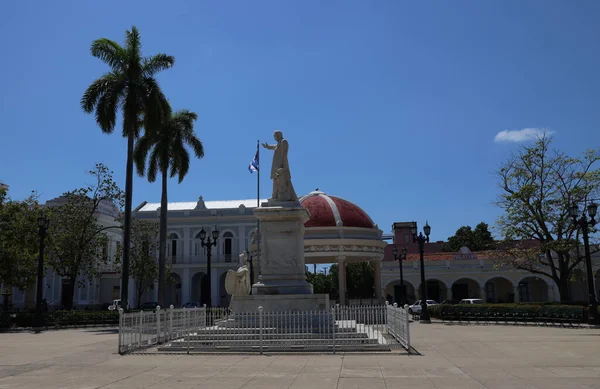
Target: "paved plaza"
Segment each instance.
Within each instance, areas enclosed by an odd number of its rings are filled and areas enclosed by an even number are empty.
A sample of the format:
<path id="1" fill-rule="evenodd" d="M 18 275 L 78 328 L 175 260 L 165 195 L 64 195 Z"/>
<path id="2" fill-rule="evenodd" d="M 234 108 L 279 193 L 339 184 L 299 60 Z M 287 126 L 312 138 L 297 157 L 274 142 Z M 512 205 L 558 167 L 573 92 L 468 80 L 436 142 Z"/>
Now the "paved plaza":
<path id="1" fill-rule="evenodd" d="M 450 326 L 441 324 L 423 325 L 414 322 L 411 326 L 413 344 L 421 355 L 407 355 L 402 353 L 317 355 L 300 354 L 292 355 L 117 355 L 117 333 L 109 330 L 78 330 L 52 331 L 37 335 L 29 333 L 0 334 L 0 389 L 85 389 L 98 388 L 111 389 L 152 388 L 187 389 L 196 388 L 243 389 L 300 388 L 330 389 L 457 388 L 533 388 L 555 389 L 578 388 L 600 388 L 600 330 L 502 326 Z"/>

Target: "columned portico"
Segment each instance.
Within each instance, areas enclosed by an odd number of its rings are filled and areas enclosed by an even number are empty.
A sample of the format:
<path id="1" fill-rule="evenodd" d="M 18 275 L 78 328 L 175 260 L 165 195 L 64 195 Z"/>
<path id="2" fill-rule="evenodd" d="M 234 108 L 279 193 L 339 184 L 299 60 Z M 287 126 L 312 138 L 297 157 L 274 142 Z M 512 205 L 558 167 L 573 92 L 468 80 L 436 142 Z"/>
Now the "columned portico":
<path id="1" fill-rule="evenodd" d="M 191 301 L 191 294 L 190 273 L 190 269 L 186 267 L 186 268 L 183 269 L 182 276 L 182 303 L 184 304 Z"/>
<path id="2" fill-rule="evenodd" d="M 375 297 L 380 304 L 382 299 L 381 277 L 381 264 L 380 260 L 374 260 L 376 261 L 372 261 L 373 265 L 374 273 L 374 281 Z"/>
<path id="3" fill-rule="evenodd" d="M 346 257 L 344 256 L 337 257 L 338 271 L 338 280 L 339 300 L 341 305 L 345 305 L 346 301 L 346 261 L 345 263 Z"/>

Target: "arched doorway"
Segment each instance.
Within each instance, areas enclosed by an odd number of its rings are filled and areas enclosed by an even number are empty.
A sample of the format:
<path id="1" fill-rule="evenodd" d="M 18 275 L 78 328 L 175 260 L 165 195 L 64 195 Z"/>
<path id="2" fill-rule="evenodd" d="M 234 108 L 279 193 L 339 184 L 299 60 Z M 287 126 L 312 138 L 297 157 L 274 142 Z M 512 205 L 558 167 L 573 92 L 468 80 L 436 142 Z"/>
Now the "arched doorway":
<path id="1" fill-rule="evenodd" d="M 199 272 L 194 274 L 191 281 L 191 302 L 196 302 L 202 304 L 209 304 L 205 301 L 204 301 L 207 295 L 207 288 L 208 286 L 206 281 L 208 276 L 203 272 Z"/>
<path id="2" fill-rule="evenodd" d="M 543 279 L 533 276 L 523 278 L 519 283 L 518 286 L 520 302 L 544 302 L 548 301 L 548 285 Z"/>
<path id="3" fill-rule="evenodd" d="M 459 301 L 463 299 L 476 298 L 481 298 L 480 286 L 478 282 L 472 279 L 468 278 L 462 278 L 455 281 L 452 285 L 452 299 Z"/>
<path id="4" fill-rule="evenodd" d="M 170 273 L 166 287 L 166 291 L 165 302 L 167 306 L 172 305 L 176 307 L 180 307 L 182 303 L 181 298 L 182 285 L 181 278 L 177 273 Z"/>
<path id="5" fill-rule="evenodd" d="M 385 297 L 388 302 L 401 304 L 402 291 L 400 281 L 399 279 L 391 282 L 386 285 L 385 290 Z M 403 280 L 404 288 L 404 304 L 411 304 L 416 301 L 415 289 L 412 283 L 406 280 Z"/>
<path id="6" fill-rule="evenodd" d="M 507 279 L 503 277 L 495 277 L 488 280 L 485 284 L 485 302 L 490 303 L 510 303 L 514 302 L 515 297 L 514 290 L 512 282 Z"/>
<path id="7" fill-rule="evenodd" d="M 218 287 L 220 297 L 219 302 L 220 302 L 220 306 L 224 307 L 228 307 L 229 305 L 230 300 L 231 296 L 229 295 L 228 294 L 225 288 L 225 279 L 227 274 L 226 270 L 225 272 L 223 272 L 219 278 L 219 289 Z"/>
<path id="8" fill-rule="evenodd" d="M 427 300 L 434 300 L 439 303 L 444 302 L 447 298 L 447 287 L 442 281 L 435 279 L 426 279 L 427 295 Z M 421 285 L 419 285 L 419 298 L 422 298 L 422 293 Z"/>

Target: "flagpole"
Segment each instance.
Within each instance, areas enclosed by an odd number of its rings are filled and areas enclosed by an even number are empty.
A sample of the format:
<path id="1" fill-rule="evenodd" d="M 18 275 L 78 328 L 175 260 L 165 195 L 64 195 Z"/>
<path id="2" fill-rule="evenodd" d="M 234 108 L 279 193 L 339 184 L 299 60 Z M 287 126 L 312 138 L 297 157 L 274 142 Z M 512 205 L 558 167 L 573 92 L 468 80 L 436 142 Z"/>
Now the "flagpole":
<path id="1" fill-rule="evenodd" d="M 260 266 L 261 238 L 260 235 L 260 222 L 257 218 L 257 279 L 258 277 L 257 283 L 260 283 L 261 279 Z M 261 171 L 260 164 L 260 142 L 261 141 L 257 140 L 257 152 L 259 167 L 257 170 L 257 208 L 261 207 L 260 206 L 260 169 Z"/>

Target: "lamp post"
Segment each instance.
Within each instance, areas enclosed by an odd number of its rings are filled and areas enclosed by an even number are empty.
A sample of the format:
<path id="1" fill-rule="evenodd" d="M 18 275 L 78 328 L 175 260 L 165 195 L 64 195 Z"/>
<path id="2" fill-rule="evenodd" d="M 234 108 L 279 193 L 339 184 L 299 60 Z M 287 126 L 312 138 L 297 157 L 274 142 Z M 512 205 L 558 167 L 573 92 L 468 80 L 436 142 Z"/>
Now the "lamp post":
<path id="1" fill-rule="evenodd" d="M 399 256 L 398 254 L 398 250 L 396 246 L 395 244 L 393 250 L 394 259 L 398 261 L 399 265 L 400 277 L 400 284 L 401 292 L 399 306 L 403 306 L 405 302 L 405 289 L 403 281 L 403 261 L 407 259 L 406 258 L 407 250 L 405 246 L 401 251 Z"/>
<path id="2" fill-rule="evenodd" d="M 430 324 L 431 322 L 428 310 L 427 301 L 427 287 L 425 279 L 424 258 L 424 244 L 429 242 L 429 237 L 431 229 L 427 222 L 423 228 L 423 232 L 419 232 L 417 236 L 417 223 L 413 221 L 413 225 L 410 227 L 410 231 L 413 237 L 413 242 L 418 242 L 419 246 L 420 259 L 421 277 L 421 306 L 422 308 L 420 316 L 420 323 Z M 422 235 L 424 231 L 425 235 Z"/>
<path id="3" fill-rule="evenodd" d="M 589 315 L 588 320 L 590 324 L 596 324 L 598 320 L 597 313 L 597 302 L 594 284 L 594 278 L 589 243 L 589 228 L 594 227 L 596 223 L 595 216 L 597 212 L 597 206 L 593 201 L 587 205 L 580 217 L 580 211 L 577 204 L 573 203 L 569 209 L 569 214 L 572 218 L 573 224 L 576 228 L 581 230 L 584 244 L 585 261 L 586 267 L 589 301 Z M 586 210 L 589 218 L 586 215 Z"/>
<path id="4" fill-rule="evenodd" d="M 210 307 L 212 306 L 212 300 L 211 277 L 211 256 L 212 246 L 216 246 L 216 243 L 219 236 L 219 232 L 216 227 L 212 232 L 212 241 L 210 237 L 206 238 L 206 232 L 202 227 L 200 234 L 201 246 L 207 248 L 207 278 L 208 288 L 207 286 L 208 294 L 208 299 L 207 306 Z"/>
<path id="5" fill-rule="evenodd" d="M 44 266 L 43 262 L 44 248 L 44 242 L 50 222 L 50 220 L 42 216 L 38 218 L 38 223 L 40 242 L 39 250 L 38 269 L 37 279 L 36 302 L 36 320 L 34 332 L 36 333 L 40 333 L 44 323 L 43 316 L 42 308 L 43 288 Z"/>

